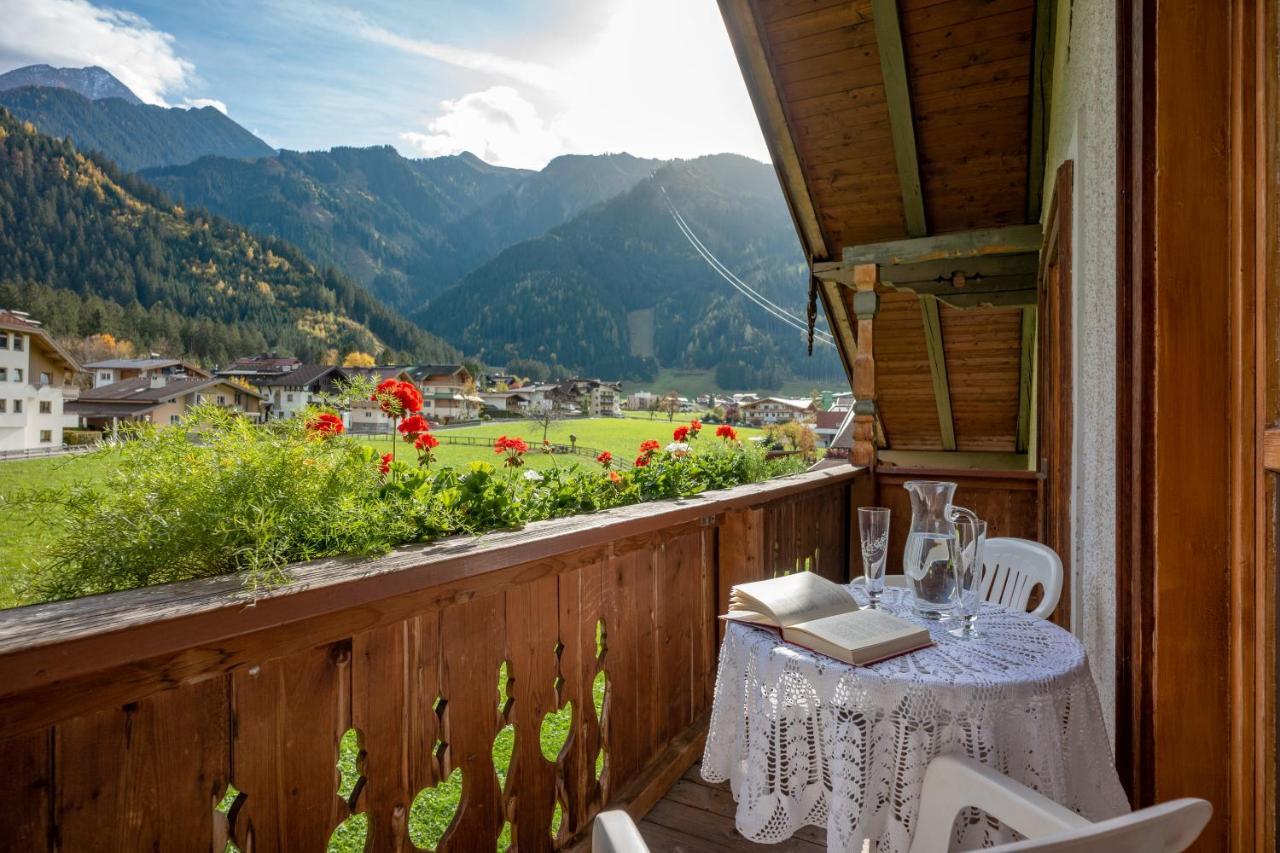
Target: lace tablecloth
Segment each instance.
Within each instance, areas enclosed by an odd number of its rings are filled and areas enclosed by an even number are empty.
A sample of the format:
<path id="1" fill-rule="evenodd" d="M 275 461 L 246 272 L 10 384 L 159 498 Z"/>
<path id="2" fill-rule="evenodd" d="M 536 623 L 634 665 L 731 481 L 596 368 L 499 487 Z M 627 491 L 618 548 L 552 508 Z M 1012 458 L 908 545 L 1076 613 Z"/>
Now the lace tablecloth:
<path id="1" fill-rule="evenodd" d="M 1070 633 L 1035 617 L 984 604 L 976 627 L 986 637 L 962 642 L 946 633 L 953 624 L 928 623 L 936 646 L 866 667 L 853 667 L 782 642 L 775 633 L 731 622 L 722 645 L 702 775 L 710 782 L 730 781 L 737 804 L 737 829 L 750 840 L 767 843 L 782 841 L 806 824 L 825 828 L 830 850 L 862 851 L 865 839 L 876 853 L 906 853 L 910 844 L 926 767 L 938 754 L 967 754 L 1095 821 L 1130 810 L 1117 775 L 1084 649 Z M 956 822 L 956 842 L 965 850 L 1015 840 L 1008 829 L 972 810 Z M 910 592 L 889 587 L 883 597 L 887 609 L 910 619 Z"/>

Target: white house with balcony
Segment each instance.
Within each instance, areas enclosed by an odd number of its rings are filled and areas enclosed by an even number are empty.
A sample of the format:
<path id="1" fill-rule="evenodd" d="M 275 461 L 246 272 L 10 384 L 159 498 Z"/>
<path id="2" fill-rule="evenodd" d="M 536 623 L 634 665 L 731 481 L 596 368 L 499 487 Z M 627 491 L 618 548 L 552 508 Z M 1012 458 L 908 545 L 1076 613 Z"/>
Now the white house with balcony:
<path id="1" fill-rule="evenodd" d="M 63 443 L 64 401 L 75 398 L 74 377 L 81 369 L 73 358 L 52 339 L 39 323 L 24 312 L 0 309 L 0 452 L 60 447 Z"/>

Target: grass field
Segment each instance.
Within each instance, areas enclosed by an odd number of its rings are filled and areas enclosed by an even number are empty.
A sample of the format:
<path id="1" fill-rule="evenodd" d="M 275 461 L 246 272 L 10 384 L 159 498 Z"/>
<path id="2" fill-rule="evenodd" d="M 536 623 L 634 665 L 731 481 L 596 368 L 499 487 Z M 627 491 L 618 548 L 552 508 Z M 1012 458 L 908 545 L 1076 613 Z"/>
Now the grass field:
<path id="1" fill-rule="evenodd" d="M 624 381 L 623 386 L 623 395 L 646 389 L 658 394 L 665 394 L 672 391 L 691 399 L 704 394 L 725 394 L 745 389 L 724 389 L 717 384 L 714 370 L 693 370 L 661 368 L 655 380 L 649 382 L 635 381 Z M 786 381 L 779 389 L 768 389 L 769 393 L 781 396 L 808 396 L 815 388 L 821 390 L 848 391 L 847 384 L 834 380 L 824 382 L 800 379 Z M 761 394 L 761 389 L 751 389 Z"/>
<path id="2" fill-rule="evenodd" d="M 102 480 L 111 470 L 111 456 L 91 454 L 0 463 L 0 526 L 0 610 L 26 603 L 22 588 L 36 566 L 48 559 L 57 509 L 49 506 L 32 507 L 8 503 L 30 488 L 66 489 L 77 483 L 91 483 Z M 584 419 L 552 422 L 546 436 L 551 442 L 568 444 L 570 435 L 576 435 L 578 445 L 612 452 L 618 459 L 629 463 L 641 442 L 651 438 L 667 443 L 674 426 L 687 422 L 688 417 L 669 422 L 664 414 L 650 421 L 644 412 L 641 417 Z M 542 426 L 534 421 L 509 421 L 441 431 L 440 436 L 473 436 L 493 438 L 503 435 L 523 437 L 530 445 L 529 466 L 537 469 L 578 464 L 595 465 L 589 457 L 569 454 L 548 455 L 537 451 L 542 441 Z M 462 466 L 478 459 L 499 464 L 500 460 L 490 447 L 442 444 L 436 451 L 437 466 Z M 361 437 L 381 453 L 388 452 L 392 441 L 387 437 Z M 413 449 L 401 441 L 396 450 L 413 459 Z M 741 428 L 738 433 L 744 438 L 762 434 L 760 430 Z M 704 440 L 714 440 L 708 433 Z"/>

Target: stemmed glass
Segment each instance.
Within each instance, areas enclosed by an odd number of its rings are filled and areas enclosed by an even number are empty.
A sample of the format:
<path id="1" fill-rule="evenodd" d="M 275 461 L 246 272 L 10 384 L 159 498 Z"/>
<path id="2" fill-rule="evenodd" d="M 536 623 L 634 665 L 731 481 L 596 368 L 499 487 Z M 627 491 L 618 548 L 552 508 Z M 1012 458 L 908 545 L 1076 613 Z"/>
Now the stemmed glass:
<path id="1" fill-rule="evenodd" d="M 864 574 L 865 581 L 870 607 L 874 609 L 879 607 L 879 603 L 884 587 L 884 582 L 890 521 L 890 509 L 881 507 L 859 507 L 858 516 Z"/>
<path id="2" fill-rule="evenodd" d="M 954 595 L 954 615 L 960 622 L 959 627 L 949 630 L 950 634 L 962 639 L 974 639 L 982 636 L 974 626 L 981 604 L 980 588 L 983 569 L 983 553 L 987 532 L 987 523 L 975 517 L 959 517 L 954 522 L 956 534 L 953 543 L 952 565 L 955 574 Z"/>

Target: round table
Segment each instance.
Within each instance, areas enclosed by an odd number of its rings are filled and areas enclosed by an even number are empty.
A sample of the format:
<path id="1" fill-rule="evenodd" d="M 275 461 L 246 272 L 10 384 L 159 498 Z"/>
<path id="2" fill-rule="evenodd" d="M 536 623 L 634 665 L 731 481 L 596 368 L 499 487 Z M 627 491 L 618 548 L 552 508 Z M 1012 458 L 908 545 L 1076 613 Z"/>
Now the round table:
<path id="1" fill-rule="evenodd" d="M 703 778 L 713 782 L 729 781 L 737 804 L 736 827 L 746 838 L 767 844 L 784 840 L 805 824 L 826 828 L 830 850 L 860 851 L 868 838 L 875 853 L 907 853 L 915 821 L 947 818 L 918 814 L 920 793 L 927 764 L 940 754 L 964 754 L 994 768 L 1094 821 L 1112 817 L 1130 810 L 1116 773 L 1096 691 L 1083 647 L 1071 634 L 1042 619 L 984 604 L 976 625 L 983 638 L 961 641 L 947 632 L 955 623 L 926 622 L 912 615 L 909 590 L 888 588 L 882 598 L 886 610 L 930 627 L 935 646 L 866 667 L 851 666 L 781 641 L 775 632 L 729 622 L 720 654 L 713 709 L 702 767 Z M 971 809 L 956 824 L 956 841 L 965 850 L 1016 840 L 1006 828 Z M 865 595 L 856 583 L 849 589 L 865 605 Z"/>

